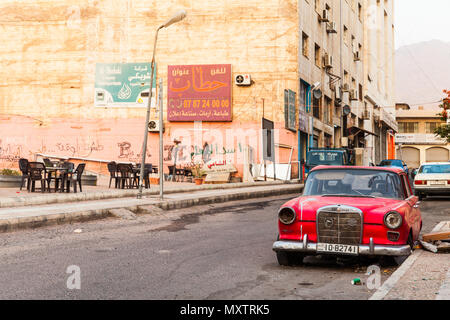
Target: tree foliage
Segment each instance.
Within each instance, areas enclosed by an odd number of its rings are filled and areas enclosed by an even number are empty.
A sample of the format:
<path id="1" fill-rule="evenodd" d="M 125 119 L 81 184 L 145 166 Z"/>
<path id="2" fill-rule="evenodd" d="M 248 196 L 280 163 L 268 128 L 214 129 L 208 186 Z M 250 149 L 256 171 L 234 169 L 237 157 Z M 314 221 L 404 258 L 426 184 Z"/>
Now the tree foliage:
<path id="1" fill-rule="evenodd" d="M 439 106 L 444 110 L 439 114 L 441 116 L 441 120 L 447 122 L 448 116 L 449 118 L 450 108 L 450 90 L 444 90 L 444 94 L 447 96 L 443 99 L 443 103 Z M 450 124 L 446 124 L 439 127 L 435 130 L 435 134 L 440 137 L 447 140 L 450 144 Z"/>

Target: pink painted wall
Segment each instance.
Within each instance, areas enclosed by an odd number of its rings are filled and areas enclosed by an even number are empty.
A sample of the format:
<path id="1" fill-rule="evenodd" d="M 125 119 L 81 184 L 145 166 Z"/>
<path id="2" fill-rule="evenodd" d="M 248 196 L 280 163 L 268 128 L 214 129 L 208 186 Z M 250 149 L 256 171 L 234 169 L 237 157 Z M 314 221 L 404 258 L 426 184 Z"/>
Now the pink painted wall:
<path id="1" fill-rule="evenodd" d="M 43 124 L 39 121 L 28 118 L 10 116 L 6 118 L 0 118 L 0 168 L 18 168 L 17 162 L 20 157 L 35 161 L 37 153 L 55 157 L 85 158 L 93 162 L 97 160 L 125 162 L 140 162 L 143 137 L 143 119 L 93 119 L 89 120 L 81 119 L 61 119 L 55 118 Z M 254 162 L 260 161 L 262 134 L 259 123 L 250 122 L 244 123 L 236 121 L 231 123 L 166 123 L 164 138 L 164 154 L 165 166 L 173 164 L 172 150 L 174 145 L 174 139 L 181 141 L 177 163 L 182 165 L 191 162 L 191 153 L 194 153 L 194 161 L 201 160 L 205 143 L 209 144 L 210 159 L 226 160 L 236 166 L 241 175 L 244 159 L 244 147 L 249 144 L 254 150 Z M 150 132 L 148 143 L 147 162 L 158 166 L 159 158 L 159 134 Z M 293 146 L 296 150 L 297 139 L 295 134 L 282 128 L 285 124 L 277 123 L 275 133 L 275 142 Z M 290 151 L 283 149 L 276 149 L 276 156 L 277 162 L 288 162 Z M 292 160 L 296 160 L 298 152 L 294 151 Z M 91 165 L 92 170 L 104 172 L 104 168 L 97 170 Z"/>

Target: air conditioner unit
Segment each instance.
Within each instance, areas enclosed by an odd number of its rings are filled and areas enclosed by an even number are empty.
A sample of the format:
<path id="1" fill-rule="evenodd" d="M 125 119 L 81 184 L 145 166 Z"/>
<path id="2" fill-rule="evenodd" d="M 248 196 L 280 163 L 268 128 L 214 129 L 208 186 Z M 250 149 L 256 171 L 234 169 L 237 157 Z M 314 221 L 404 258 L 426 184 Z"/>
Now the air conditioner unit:
<path id="1" fill-rule="evenodd" d="M 361 56 L 360 51 L 356 51 L 355 53 L 354 51 L 354 61 L 361 61 Z"/>
<path id="2" fill-rule="evenodd" d="M 348 92 L 349 90 L 349 84 L 345 83 L 344 85 L 343 83 L 342 90 L 344 92 Z"/>
<path id="3" fill-rule="evenodd" d="M 324 57 L 324 63 L 323 67 L 326 68 L 332 68 L 333 66 L 333 60 L 331 55 L 327 54 L 325 54 Z"/>
<path id="4" fill-rule="evenodd" d="M 239 74 L 235 76 L 235 84 L 239 86 L 250 86 L 252 83 L 251 76 L 248 74 Z"/>
<path id="5" fill-rule="evenodd" d="M 329 14 L 328 10 L 323 10 L 323 13 L 321 17 L 319 17 L 319 21 L 322 22 L 329 22 Z"/>
<path id="6" fill-rule="evenodd" d="M 327 24 L 327 33 L 337 33 L 337 26 L 336 22 L 331 22 Z"/>
<path id="7" fill-rule="evenodd" d="M 159 120 L 150 120 L 148 124 L 148 131 L 151 132 L 159 132 L 160 129 Z"/>
<path id="8" fill-rule="evenodd" d="M 350 93 L 350 99 L 351 101 L 355 101 L 358 100 L 358 91 L 353 89 L 349 91 Z"/>

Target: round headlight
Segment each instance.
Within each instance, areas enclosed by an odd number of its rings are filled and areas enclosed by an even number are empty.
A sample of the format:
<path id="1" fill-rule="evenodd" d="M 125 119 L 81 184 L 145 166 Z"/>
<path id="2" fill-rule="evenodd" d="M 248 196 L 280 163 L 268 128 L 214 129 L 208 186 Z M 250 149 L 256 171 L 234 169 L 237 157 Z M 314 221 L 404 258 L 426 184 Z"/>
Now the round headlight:
<path id="1" fill-rule="evenodd" d="M 387 227 L 391 229 L 398 229 L 402 224 L 402 216 L 397 212 L 389 212 L 385 215 L 384 220 L 384 222 Z"/>
<path id="2" fill-rule="evenodd" d="M 296 214 L 295 211 L 291 208 L 286 207 L 279 210 L 279 219 L 283 224 L 288 225 L 293 224 L 296 218 Z"/>

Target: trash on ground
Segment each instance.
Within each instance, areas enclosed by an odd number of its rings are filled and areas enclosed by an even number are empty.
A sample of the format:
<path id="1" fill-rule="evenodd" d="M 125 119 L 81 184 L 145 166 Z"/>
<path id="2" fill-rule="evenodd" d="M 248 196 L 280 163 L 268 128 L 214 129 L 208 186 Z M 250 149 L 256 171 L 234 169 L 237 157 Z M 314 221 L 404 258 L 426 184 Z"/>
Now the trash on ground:
<path id="1" fill-rule="evenodd" d="M 424 249 L 434 253 L 437 253 L 438 251 L 436 246 L 432 244 L 425 242 L 421 240 L 419 240 L 421 244 Z"/>
<path id="2" fill-rule="evenodd" d="M 446 253 L 450 253 L 450 243 L 445 242 L 441 241 L 437 241 L 436 243 L 438 252 Z"/>
<path id="3" fill-rule="evenodd" d="M 78 229 L 74 230 L 74 233 L 82 233 L 83 232 L 82 229 Z"/>
<path id="4" fill-rule="evenodd" d="M 362 285 L 361 279 L 357 278 L 356 278 L 352 280 L 351 283 L 353 285 Z"/>

